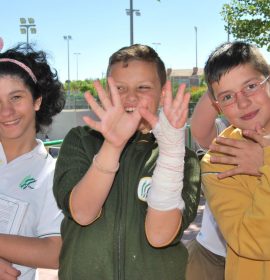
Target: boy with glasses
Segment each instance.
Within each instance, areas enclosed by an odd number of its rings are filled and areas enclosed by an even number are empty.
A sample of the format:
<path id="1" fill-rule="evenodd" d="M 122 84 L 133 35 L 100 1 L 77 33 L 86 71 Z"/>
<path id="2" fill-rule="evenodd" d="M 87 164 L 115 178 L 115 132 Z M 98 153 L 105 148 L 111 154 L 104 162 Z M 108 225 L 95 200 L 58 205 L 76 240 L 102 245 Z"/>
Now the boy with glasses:
<path id="1" fill-rule="evenodd" d="M 202 160 L 202 178 L 207 200 L 222 233 L 227 243 L 227 249 L 225 279 L 246 279 L 259 280 L 270 279 L 270 206 L 269 202 L 270 196 L 270 150 L 269 146 L 270 120 L 270 103 L 269 66 L 255 46 L 242 42 L 224 43 L 211 53 L 206 63 L 205 70 L 205 76 L 209 91 L 216 104 L 231 124 L 216 140 L 210 146 L 210 150 Z M 252 176 L 240 174 L 236 159 L 227 164 L 222 160 L 225 147 L 219 144 L 229 143 L 230 139 L 224 141 L 223 137 L 258 143 L 263 149 L 263 159 L 258 168 L 253 170 Z M 224 172 L 230 170 L 230 177 L 224 176 Z M 220 157 L 220 163 L 212 163 L 217 161 Z"/>

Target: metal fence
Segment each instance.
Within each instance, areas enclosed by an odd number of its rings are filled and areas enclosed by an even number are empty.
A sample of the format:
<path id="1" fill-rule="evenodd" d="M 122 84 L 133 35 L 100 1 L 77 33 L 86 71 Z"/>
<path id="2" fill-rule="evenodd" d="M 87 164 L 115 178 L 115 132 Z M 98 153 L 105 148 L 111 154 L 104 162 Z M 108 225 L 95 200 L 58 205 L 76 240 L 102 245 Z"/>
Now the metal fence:
<path id="1" fill-rule="evenodd" d="M 75 109 L 73 110 L 80 109 L 87 109 L 89 107 L 84 97 L 80 96 L 70 95 L 71 96 L 66 96 L 66 102 L 64 110 L 65 109 Z"/>
<path id="2" fill-rule="evenodd" d="M 80 109 L 85 109 L 89 108 L 89 106 L 85 100 L 83 96 L 69 95 L 71 96 L 67 96 L 66 99 L 65 109 L 70 110 L 75 109 L 73 110 Z M 190 118 L 192 114 L 196 104 L 195 102 L 190 102 L 189 105 L 189 116 Z"/>

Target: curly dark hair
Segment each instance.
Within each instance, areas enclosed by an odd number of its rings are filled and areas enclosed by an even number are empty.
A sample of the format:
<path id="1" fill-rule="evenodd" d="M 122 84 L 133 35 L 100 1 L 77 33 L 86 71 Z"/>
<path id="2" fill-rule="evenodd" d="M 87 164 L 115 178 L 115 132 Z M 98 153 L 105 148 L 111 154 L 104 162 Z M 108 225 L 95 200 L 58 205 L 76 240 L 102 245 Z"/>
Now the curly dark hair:
<path id="1" fill-rule="evenodd" d="M 165 86 L 167 76 L 166 75 L 166 69 L 164 63 L 159 56 L 155 50 L 149 46 L 140 44 L 135 44 L 133 45 L 121 48 L 110 56 L 108 65 L 107 70 L 107 76 L 109 76 L 112 65 L 116 63 L 121 62 L 123 63 L 123 67 L 127 67 L 128 66 L 128 62 L 133 60 L 137 60 L 154 63 L 156 66 L 158 75 L 160 80 L 161 86 Z"/>
<path id="2" fill-rule="evenodd" d="M 5 58 L 14 59 L 24 64 L 31 69 L 37 80 L 36 83 L 32 78 L 27 71 L 17 64 L 6 61 L 1 61 L 0 66 L 0 77 L 7 75 L 19 77 L 29 89 L 32 95 L 34 101 L 41 97 L 42 97 L 42 102 L 39 111 L 36 112 L 36 132 L 43 132 L 45 126 L 49 126 L 52 122 L 55 115 L 63 110 L 65 103 L 65 95 L 62 83 L 59 81 L 56 69 L 51 69 L 47 61 L 47 54 L 43 51 L 35 51 L 33 47 L 24 43 L 20 43 L 15 47 L 8 50 L 0 54 L 0 59 Z"/>

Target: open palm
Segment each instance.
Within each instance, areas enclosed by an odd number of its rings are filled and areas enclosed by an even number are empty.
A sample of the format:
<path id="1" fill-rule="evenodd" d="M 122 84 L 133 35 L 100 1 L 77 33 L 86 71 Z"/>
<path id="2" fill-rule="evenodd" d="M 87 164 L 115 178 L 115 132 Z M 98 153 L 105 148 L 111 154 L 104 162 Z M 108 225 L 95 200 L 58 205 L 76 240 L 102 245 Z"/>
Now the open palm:
<path id="1" fill-rule="evenodd" d="M 100 120 L 96 121 L 85 115 L 84 120 L 91 128 L 100 132 L 106 140 L 116 147 L 124 146 L 131 136 L 134 134 L 138 127 L 141 117 L 140 113 L 136 110 L 131 113 L 127 113 L 124 109 L 121 102 L 118 91 L 114 83 L 113 79 L 109 76 L 108 82 L 110 89 L 110 98 L 101 85 L 99 81 L 95 81 L 94 85 L 98 93 L 99 98 L 101 102 L 101 105 L 98 104 L 90 93 L 88 91 L 85 95 L 86 100 L 94 112 Z"/>

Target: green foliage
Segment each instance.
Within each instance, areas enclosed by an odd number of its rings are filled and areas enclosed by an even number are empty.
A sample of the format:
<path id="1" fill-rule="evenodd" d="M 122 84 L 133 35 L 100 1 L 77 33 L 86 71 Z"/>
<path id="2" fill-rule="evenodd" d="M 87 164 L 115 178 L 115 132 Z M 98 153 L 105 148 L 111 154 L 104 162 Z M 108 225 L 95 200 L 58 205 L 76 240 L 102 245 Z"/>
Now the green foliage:
<path id="1" fill-rule="evenodd" d="M 191 95 L 190 103 L 191 102 L 197 103 L 201 96 L 207 91 L 207 87 L 205 86 L 202 86 L 198 87 L 191 87 L 190 91 Z"/>
<path id="2" fill-rule="evenodd" d="M 71 81 L 70 86 L 70 93 L 68 97 L 70 99 L 75 98 L 80 99 L 84 99 L 84 94 L 86 91 L 90 91 L 94 97 L 98 100 L 98 96 L 93 84 L 93 80 L 85 80 L 83 81 Z M 190 102 L 196 103 L 204 92 L 208 89 L 207 88 L 205 84 L 203 77 L 200 83 L 200 86 L 196 87 L 194 86 L 190 88 L 187 88 L 186 91 L 191 93 L 191 97 Z M 175 96 L 177 92 L 178 88 L 178 84 L 174 84 L 173 87 L 173 95 Z M 101 79 L 100 82 L 105 89 L 106 85 L 106 79 Z M 68 91 L 68 85 L 66 82 L 64 85 L 65 90 Z"/>
<path id="3" fill-rule="evenodd" d="M 91 93 L 94 97 L 98 99 L 98 95 L 96 90 L 95 89 L 93 84 L 93 80 L 87 79 L 83 81 L 80 80 L 76 81 L 71 81 L 70 84 L 70 95 L 83 96 L 83 94 L 87 91 L 91 92 Z M 107 86 L 106 85 L 106 79 L 101 79 L 100 81 L 103 87 Z M 68 89 L 68 84 L 69 83 L 65 82 L 64 87 L 64 88 L 67 93 Z"/>
<path id="4" fill-rule="evenodd" d="M 231 4 L 224 4 L 222 10 L 221 14 L 227 24 L 225 28 L 229 33 L 233 35 L 236 39 L 245 40 L 251 43 L 254 43 L 260 47 L 267 47 L 267 50 L 270 51 L 270 0 L 231 0 Z"/>
<path id="5" fill-rule="evenodd" d="M 200 86 L 193 86 L 190 88 L 186 88 L 185 92 L 190 92 L 191 95 L 190 102 L 197 103 L 197 102 L 202 95 L 207 91 L 207 87 L 204 83 L 203 81 Z M 172 87 L 173 92 L 173 96 L 175 96 L 177 92 L 179 85 L 175 84 L 173 84 L 173 89 Z"/>

